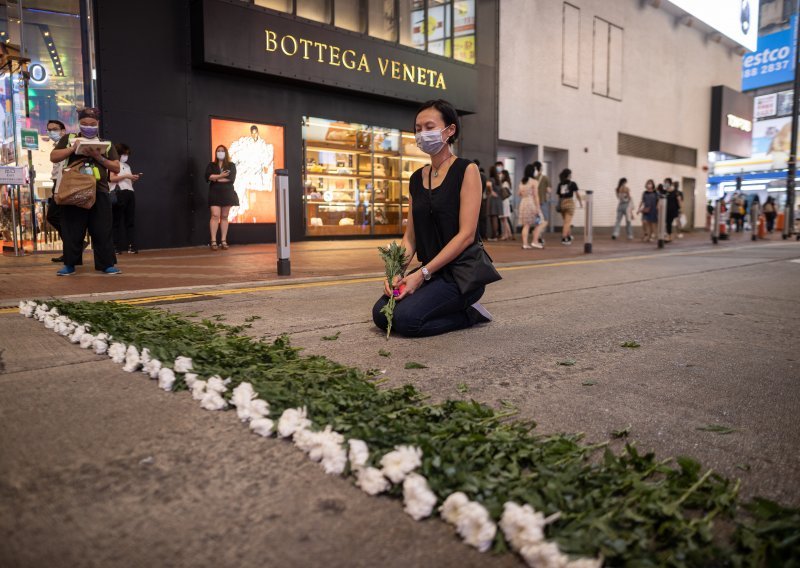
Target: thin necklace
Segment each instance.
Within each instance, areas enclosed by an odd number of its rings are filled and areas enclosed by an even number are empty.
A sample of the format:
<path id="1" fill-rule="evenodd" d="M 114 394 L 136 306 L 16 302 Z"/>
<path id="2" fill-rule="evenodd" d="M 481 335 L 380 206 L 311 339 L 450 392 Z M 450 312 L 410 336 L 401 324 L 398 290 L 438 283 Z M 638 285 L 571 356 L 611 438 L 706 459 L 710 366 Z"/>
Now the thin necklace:
<path id="1" fill-rule="evenodd" d="M 435 170 L 434 171 L 433 173 L 433 177 L 438 178 L 440 168 L 450 161 L 450 159 L 454 157 L 455 156 L 451 154 L 444 162 L 440 163 L 440 165 L 434 169 L 433 165 L 431 162 L 431 168 Z"/>

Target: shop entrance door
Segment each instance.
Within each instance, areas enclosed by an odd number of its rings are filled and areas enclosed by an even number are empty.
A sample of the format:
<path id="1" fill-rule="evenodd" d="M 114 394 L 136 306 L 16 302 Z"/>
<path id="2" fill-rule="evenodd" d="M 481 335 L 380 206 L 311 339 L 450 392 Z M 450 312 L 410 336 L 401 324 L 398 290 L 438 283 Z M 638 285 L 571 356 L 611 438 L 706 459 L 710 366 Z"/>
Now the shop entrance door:
<path id="1" fill-rule="evenodd" d="M 696 182 L 695 178 L 682 177 L 681 186 L 680 190 L 683 192 L 683 209 L 682 213 L 686 216 L 686 223 L 683 228 L 686 230 L 694 230 L 695 191 Z"/>

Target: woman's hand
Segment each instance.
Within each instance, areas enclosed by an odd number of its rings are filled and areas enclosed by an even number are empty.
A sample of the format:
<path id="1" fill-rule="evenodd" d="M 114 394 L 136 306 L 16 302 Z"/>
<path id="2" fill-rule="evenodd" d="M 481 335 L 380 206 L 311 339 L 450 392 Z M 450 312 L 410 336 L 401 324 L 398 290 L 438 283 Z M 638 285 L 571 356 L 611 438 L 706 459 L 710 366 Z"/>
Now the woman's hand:
<path id="1" fill-rule="evenodd" d="M 421 269 L 401 279 L 399 285 L 401 291 L 400 295 L 395 299 L 401 300 L 408 295 L 416 292 L 424 283 L 424 279 Z M 402 289 L 403 285 L 406 288 Z"/>
<path id="2" fill-rule="evenodd" d="M 384 279 L 384 292 L 386 296 L 391 297 L 393 294 L 393 289 L 396 289 L 400 284 L 401 280 L 402 280 L 400 276 L 395 276 L 392 283 L 392 286 L 389 285 L 388 279 Z"/>

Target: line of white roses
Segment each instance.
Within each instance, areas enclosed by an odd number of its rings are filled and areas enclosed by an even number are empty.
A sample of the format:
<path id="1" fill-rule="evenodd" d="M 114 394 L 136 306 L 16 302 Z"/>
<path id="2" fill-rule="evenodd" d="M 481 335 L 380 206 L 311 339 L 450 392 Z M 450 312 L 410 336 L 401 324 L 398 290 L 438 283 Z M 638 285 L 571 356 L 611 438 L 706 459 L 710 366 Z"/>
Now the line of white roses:
<path id="1" fill-rule="evenodd" d="M 250 383 L 243 382 L 233 389 L 228 401 L 224 396 L 231 381 L 215 375 L 203 381 L 193 372 L 192 358 L 178 356 L 170 367 L 151 357 L 148 348 L 141 349 L 115 341 L 111 335 L 105 333 L 91 334 L 91 324 L 78 324 L 45 303 L 22 301 L 19 305 L 20 315 L 35 319 L 83 349 L 93 349 L 98 356 L 105 354 L 129 373 L 140 371 L 152 379 L 157 379 L 159 387 L 166 391 L 173 391 L 177 373 L 181 374 L 193 397 L 205 410 L 223 410 L 233 404 L 240 420 L 248 424 L 251 431 L 263 437 L 289 438 L 314 461 L 320 463 L 327 474 L 343 474 L 349 461 L 356 478 L 356 485 L 369 495 L 377 495 L 386 491 L 394 484 L 403 484 L 404 511 L 417 521 L 431 516 L 438 500 L 424 476 L 413 471 L 422 465 L 422 449 L 402 444 L 380 458 L 381 469 L 368 466 L 369 450 L 366 442 L 356 439 L 347 440 L 329 425 L 322 431 L 312 431 L 306 408 L 288 408 L 282 413 L 277 424 L 271 419 L 269 402 L 259 398 Z M 584 558 L 572 560 L 560 551 L 556 543 L 545 541 L 545 526 L 559 518 L 560 513 L 546 517 L 529 506 L 507 501 L 499 525 L 512 549 L 520 554 L 529 566 L 537 568 L 601 568 L 603 559 Z M 438 510 L 443 519 L 454 526 L 465 543 L 483 552 L 489 549 L 496 535 L 497 526 L 484 506 L 459 491 L 448 496 Z"/>

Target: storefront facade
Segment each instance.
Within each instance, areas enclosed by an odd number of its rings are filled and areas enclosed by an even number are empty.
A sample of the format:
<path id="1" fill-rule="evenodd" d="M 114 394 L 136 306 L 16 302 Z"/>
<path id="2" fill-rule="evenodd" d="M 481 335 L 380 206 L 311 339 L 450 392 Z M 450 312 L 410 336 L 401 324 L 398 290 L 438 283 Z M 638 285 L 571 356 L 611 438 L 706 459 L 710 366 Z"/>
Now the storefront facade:
<path id="1" fill-rule="evenodd" d="M 274 242 L 274 171 L 289 170 L 291 239 L 364 237 L 401 234 L 407 208 L 408 176 L 423 163 L 412 137 L 414 111 L 420 102 L 435 98 L 450 100 L 464 115 L 459 154 L 490 164 L 495 156 L 497 120 L 496 58 L 497 0 L 437 1 L 257 0 L 188 0 L 165 3 L 150 0 L 138 3 L 136 10 L 109 1 L 96 3 L 99 102 L 103 111 L 103 137 L 132 146 L 131 164 L 145 175 L 137 185 L 137 235 L 143 248 L 197 245 L 208 242 L 208 187 L 202 175 L 216 145 L 225 144 L 238 168 L 236 190 L 241 205 L 231 215 L 230 243 Z"/>

